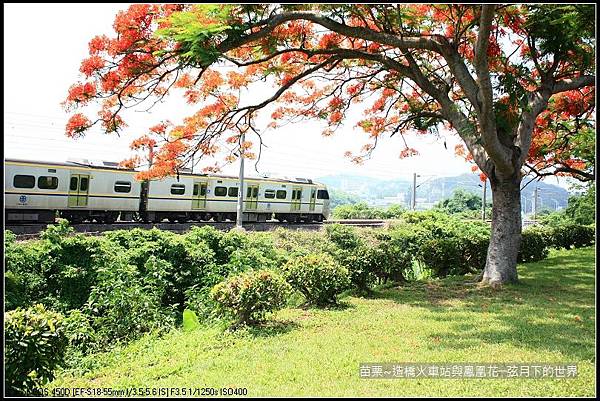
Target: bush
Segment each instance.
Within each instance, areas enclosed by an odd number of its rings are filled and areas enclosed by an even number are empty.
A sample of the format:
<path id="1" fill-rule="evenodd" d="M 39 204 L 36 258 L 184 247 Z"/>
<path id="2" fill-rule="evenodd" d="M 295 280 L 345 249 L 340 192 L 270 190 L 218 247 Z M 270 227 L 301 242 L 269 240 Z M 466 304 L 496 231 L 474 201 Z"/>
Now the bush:
<path id="1" fill-rule="evenodd" d="M 351 227 L 337 224 L 326 225 L 325 230 L 327 238 L 331 241 L 337 246 L 342 249 L 350 249 L 358 247 L 361 243 L 355 229 Z"/>
<path id="2" fill-rule="evenodd" d="M 368 293 L 376 277 L 371 265 L 372 261 L 377 253 L 377 251 L 368 248 L 364 246 L 360 246 L 350 249 L 344 249 L 336 248 L 331 254 L 335 261 L 347 269 L 349 284 L 357 293 L 362 294 Z M 312 253 L 307 253 L 305 257 Z"/>
<path id="3" fill-rule="evenodd" d="M 220 246 L 220 242 L 224 234 L 222 231 L 218 230 L 211 226 L 194 226 L 184 235 L 186 240 L 191 244 L 195 244 L 200 242 L 204 242 L 210 247 L 214 254 L 216 263 L 225 263 L 226 259 L 222 254 Z"/>
<path id="4" fill-rule="evenodd" d="M 530 262 L 544 260 L 548 255 L 548 231 L 542 228 L 532 227 L 522 231 L 521 244 L 518 256 L 518 262 Z"/>
<path id="5" fill-rule="evenodd" d="M 236 324 L 255 324 L 264 320 L 266 313 L 280 309 L 285 305 L 290 288 L 283 278 L 275 272 L 267 270 L 253 270 L 233 276 L 215 286 L 209 295 L 215 302 L 220 313 L 233 315 L 236 319 Z"/>
<path id="6" fill-rule="evenodd" d="M 573 247 L 577 248 L 592 245 L 595 240 L 595 229 L 591 226 L 586 226 L 577 224 L 567 223 L 553 228 L 553 246 L 558 249 L 562 248 L 569 249 Z"/>
<path id="7" fill-rule="evenodd" d="M 80 235 L 70 235 L 72 230 L 67 224 L 65 220 L 61 220 L 58 226 L 49 225 L 47 229 L 41 234 L 42 240 L 17 243 L 9 240 L 6 244 L 6 270 L 11 273 L 15 284 L 20 282 L 19 289 L 20 305 L 35 303 L 39 302 L 56 310 L 63 312 L 81 307 L 86 301 L 95 282 L 97 268 L 104 265 L 106 259 L 105 255 L 112 247 L 103 238 Z M 11 295 L 9 299 L 11 305 L 17 305 Z"/>
<path id="8" fill-rule="evenodd" d="M 57 299 L 42 298 L 43 302 L 54 306 L 63 312 L 81 307 L 87 300 L 90 294 L 92 286 L 96 283 L 96 270 L 105 265 L 111 245 L 102 238 L 96 237 L 91 237 L 79 234 L 70 237 L 46 236 L 45 249 L 46 260 L 42 262 L 41 269 L 46 285 L 45 291 Z"/>
<path id="9" fill-rule="evenodd" d="M 377 230 L 364 230 L 361 232 L 362 244 L 351 251 L 345 251 L 348 256 L 339 259 L 343 265 L 349 269 L 351 282 L 354 287 L 360 291 L 368 290 L 368 285 L 375 278 L 384 283 L 390 280 L 394 282 L 400 282 L 405 281 L 404 272 L 411 267 L 413 258 L 411 254 L 401 245 L 399 241 L 392 240 L 392 235 L 388 232 L 384 232 Z M 394 239 L 398 239 L 397 235 Z"/>
<path id="10" fill-rule="evenodd" d="M 285 264 L 283 268 L 286 280 L 290 283 L 293 288 L 301 292 L 305 297 L 308 303 L 323 306 L 329 304 L 336 304 L 338 294 L 347 289 L 350 283 L 348 269 L 342 266 L 331 256 L 327 254 L 309 254 L 309 255 L 297 257 L 292 259 Z"/>
<path id="11" fill-rule="evenodd" d="M 98 336 L 99 347 L 105 349 L 120 342 L 127 342 L 138 338 L 144 333 L 159 330 L 172 328 L 178 315 L 177 310 L 169 307 L 162 308 L 159 293 L 152 286 L 145 283 L 136 266 L 127 264 L 124 260 L 115 260 L 110 268 L 98 269 L 98 283 L 92 290 L 88 302 L 82 310 L 92 318 L 92 325 Z"/>
<path id="12" fill-rule="evenodd" d="M 435 276 L 442 278 L 452 274 L 459 274 L 462 270 L 460 243 L 456 238 L 438 238 L 426 241 L 421 247 L 419 252 L 419 256 L 427 266 L 431 268 Z"/>
<path id="13" fill-rule="evenodd" d="M 156 229 L 148 230 L 134 229 L 129 231 L 117 231 L 107 234 L 108 238 L 124 248 L 123 253 L 126 258 L 126 262 L 136 266 L 145 282 L 162 289 L 161 305 L 167 307 L 177 307 L 181 313 L 184 307 L 185 295 L 185 290 L 194 286 L 204 284 L 213 285 L 215 280 L 211 277 L 215 270 L 215 254 L 208 244 L 199 238 L 197 230 L 193 236 L 184 236 L 162 231 Z"/>
<path id="14" fill-rule="evenodd" d="M 4 330 L 5 336 L 5 383 L 8 395 L 14 396 L 25 395 L 32 395 L 43 385 L 54 378 L 53 370 L 62 363 L 67 343 L 63 322 L 63 316 L 59 313 L 47 310 L 40 303 L 29 309 L 19 309 L 8 312 L 5 316 Z"/>
<path id="15" fill-rule="evenodd" d="M 331 242 L 323 231 L 311 231 L 291 230 L 282 228 L 278 228 L 271 232 L 274 244 L 281 252 L 281 256 L 286 259 L 285 262 L 292 256 L 306 255 L 310 253 L 332 253 L 337 247 Z"/>
<path id="16" fill-rule="evenodd" d="M 41 241 L 33 241 L 16 243 L 8 234 L 5 238 L 5 267 L 7 276 L 5 277 L 7 289 L 6 298 L 6 310 L 10 310 L 20 306 L 30 305 L 47 295 L 46 281 L 41 271 L 40 267 L 44 259 L 45 253 Z M 8 231 L 4 232 L 13 234 Z"/>
<path id="17" fill-rule="evenodd" d="M 23 306 L 27 304 L 25 299 L 26 287 L 22 281 L 20 276 L 8 270 L 5 274 L 5 307 L 6 311 L 15 309 Z"/>

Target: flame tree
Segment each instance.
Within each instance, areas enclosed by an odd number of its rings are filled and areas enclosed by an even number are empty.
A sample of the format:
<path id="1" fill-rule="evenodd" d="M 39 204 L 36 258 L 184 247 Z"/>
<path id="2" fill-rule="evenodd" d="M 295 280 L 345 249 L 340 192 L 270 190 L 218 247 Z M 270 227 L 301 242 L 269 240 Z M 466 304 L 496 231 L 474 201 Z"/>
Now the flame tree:
<path id="1" fill-rule="evenodd" d="M 152 151 L 150 165 L 139 155 L 125 161 L 124 165 L 146 167 L 137 178 L 148 179 L 173 174 L 196 153 L 196 159 L 219 152 L 216 142 L 220 137 L 236 147 L 226 159 L 231 161 L 239 154 L 254 158 L 252 142 L 240 142 L 241 133 L 258 134 L 257 115 L 270 112 L 270 127 L 309 118 L 323 121 L 323 135 L 332 135 L 356 108 L 364 114 L 355 127 L 365 132 L 367 139 L 359 154 L 346 154 L 357 163 L 369 156 L 381 136 L 401 135 L 404 144 L 399 157 L 418 155 L 404 138 L 409 135 L 439 134 L 439 127 L 460 137 L 463 144 L 456 147 L 457 154 L 462 155 L 492 184 L 493 210 L 491 239 L 482 281 L 494 285 L 517 280 L 516 264 L 521 235 L 520 184 L 525 173 L 569 175 L 584 180 L 594 180 L 595 17 L 593 5 L 413 5 L 409 4 L 301 5 L 137 5 L 118 13 L 114 23 L 115 36 L 98 35 L 89 42 L 90 56 L 81 63 L 82 80 L 70 87 L 64 106 L 68 110 L 84 106 L 84 113 L 73 114 L 67 124 L 66 134 L 76 138 L 98 123 L 108 133 L 124 129 L 123 111 L 133 107 L 151 107 L 172 93 L 182 93 L 195 112 L 178 124 L 163 120 L 132 144 L 132 149 Z M 269 97 L 257 100 L 248 91 L 259 80 L 274 87 Z M 88 119 L 90 106 L 96 105 L 97 116 Z"/>

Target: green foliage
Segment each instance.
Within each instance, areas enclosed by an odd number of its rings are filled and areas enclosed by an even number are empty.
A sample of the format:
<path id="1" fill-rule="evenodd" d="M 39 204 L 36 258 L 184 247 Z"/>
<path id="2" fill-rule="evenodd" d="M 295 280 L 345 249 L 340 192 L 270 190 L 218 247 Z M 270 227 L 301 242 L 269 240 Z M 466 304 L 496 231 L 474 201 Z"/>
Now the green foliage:
<path id="1" fill-rule="evenodd" d="M 314 252 L 326 252 L 331 253 L 336 247 L 333 243 L 329 241 L 325 233 L 321 231 L 312 231 L 290 230 L 282 228 L 278 228 L 272 232 L 274 246 L 282 251 L 283 251 L 283 256 L 288 258 L 292 255 L 305 255 Z"/>
<path id="2" fill-rule="evenodd" d="M 26 285 L 21 281 L 21 277 L 17 275 L 11 271 L 7 271 L 4 276 L 5 300 L 5 310 L 12 310 L 25 305 L 26 303 L 25 295 L 26 293 Z"/>
<path id="3" fill-rule="evenodd" d="M 220 242 L 225 233 L 211 226 L 193 226 L 185 235 L 187 241 L 193 244 L 203 242 L 209 246 L 215 255 L 216 263 L 226 263 L 227 258 L 224 256 L 220 246 Z"/>
<path id="4" fill-rule="evenodd" d="M 360 240 L 357 234 L 355 229 L 351 227 L 338 224 L 326 225 L 325 230 L 327 238 L 337 246 L 342 249 L 351 249 L 355 248 L 360 245 Z"/>
<path id="5" fill-rule="evenodd" d="M 565 249 L 578 248 L 594 244 L 595 238 L 595 228 L 592 226 L 587 226 L 570 223 L 567 223 L 560 225 L 553 228 L 552 236 L 553 240 L 553 246 L 558 249 L 564 248 Z"/>
<path id="6" fill-rule="evenodd" d="M 443 278 L 460 270 L 461 266 L 460 261 L 461 257 L 458 240 L 454 238 L 438 238 L 425 241 L 419 251 L 419 256 L 433 271 L 435 276 Z"/>
<path id="7" fill-rule="evenodd" d="M 211 292 L 211 297 L 216 303 L 220 313 L 233 315 L 237 319 L 236 324 L 255 324 L 264 320 L 266 314 L 284 307 L 291 288 L 280 275 L 270 270 L 252 270 L 231 277 L 215 286 Z"/>
<path id="8" fill-rule="evenodd" d="M 448 213 L 453 214 L 468 211 L 480 211 L 482 207 L 482 200 L 480 196 L 473 193 L 465 191 L 459 188 L 454 191 L 451 197 L 440 201 L 436 206 L 436 208 L 442 209 Z M 490 211 L 491 209 L 491 203 L 490 205 Z"/>
<path id="9" fill-rule="evenodd" d="M 447 215 L 438 211 L 429 211 L 427 212 L 407 212 L 403 217 L 404 223 L 393 226 L 391 230 L 391 239 L 397 243 L 397 249 L 402 249 L 432 269 L 434 276 L 444 277 L 448 275 L 460 275 L 484 269 L 490 235 L 489 228 L 485 223 L 478 221 L 464 222 L 453 216 Z"/>
<path id="10" fill-rule="evenodd" d="M 595 221 L 595 185 L 593 184 L 588 187 L 585 193 L 569 197 L 567 209 L 564 212 L 566 217 L 575 223 L 583 225 L 593 224 Z"/>
<path id="11" fill-rule="evenodd" d="M 101 339 L 93 326 L 93 318 L 88 314 L 78 309 L 70 310 L 64 321 L 64 326 L 70 348 L 81 350 L 85 354 L 92 352 L 94 350 L 98 349 L 98 345 Z"/>
<path id="12" fill-rule="evenodd" d="M 549 238 L 547 230 L 543 228 L 533 227 L 523 230 L 520 249 L 518 255 L 518 262 L 532 262 L 542 260 L 547 257 L 549 252 L 548 247 L 549 243 L 548 240 Z"/>
<path id="13" fill-rule="evenodd" d="M 548 54 L 553 54 L 555 58 L 568 59 L 574 60 L 574 57 L 569 57 L 569 51 L 582 58 L 584 65 L 579 67 L 592 66 L 594 60 L 593 54 L 590 50 L 590 42 L 595 36 L 595 13 L 594 6 L 590 4 L 565 4 L 561 5 L 527 5 L 529 14 L 526 25 L 527 29 L 531 35 L 540 41 L 539 46 L 542 57 Z"/>
<path id="14" fill-rule="evenodd" d="M 315 254 L 296 257 L 287 262 L 283 268 L 285 278 L 291 285 L 295 289 L 301 292 L 305 296 L 307 303 L 322 306 L 337 303 L 337 296 L 342 292 L 347 289 L 350 283 L 348 269 L 342 266 L 331 256 L 327 254 Z"/>
<path id="15" fill-rule="evenodd" d="M 42 233 L 40 241 L 36 241 L 17 243 L 9 239 L 6 244 L 6 270 L 11 273 L 13 289 L 18 290 L 18 296 L 14 291 L 9 295 L 8 302 L 12 306 L 24 305 L 39 302 L 62 312 L 81 307 L 86 301 L 96 277 L 97 268 L 104 265 L 106 259 L 104 255 L 110 252 L 110 245 L 101 238 L 81 235 L 71 235 L 72 231 L 66 220 L 61 219 L 58 225 L 51 225 Z"/>
<path id="16" fill-rule="evenodd" d="M 405 210 L 401 205 L 392 205 L 386 209 L 382 208 L 370 207 L 364 202 L 359 202 L 354 204 L 346 204 L 335 207 L 332 212 L 332 217 L 335 219 L 396 219 L 401 217 Z"/>
<path id="17" fill-rule="evenodd" d="M 45 309 L 43 305 L 38 304 L 28 309 L 18 309 L 8 312 L 5 316 L 4 328 L 5 344 L 5 383 L 8 396 L 30 396 L 35 394 L 41 386 L 54 378 L 53 370 L 62 363 L 67 344 L 67 340 L 63 324 L 64 318 L 61 314 Z"/>
<path id="18" fill-rule="evenodd" d="M 161 305 L 171 307 L 176 307 L 183 312 L 186 289 L 206 282 L 213 285 L 215 266 L 215 254 L 208 244 L 203 241 L 198 232 L 190 236 L 183 236 L 155 229 L 150 230 L 134 229 L 127 231 L 117 231 L 107 234 L 107 238 L 123 247 L 123 251 L 128 263 L 135 265 L 142 273 L 142 277 L 146 277 L 157 287 L 162 288 Z"/>
<path id="19" fill-rule="evenodd" d="M 82 310 L 92 318 L 92 326 L 98 335 L 101 348 L 109 348 L 120 342 L 127 342 L 140 337 L 144 333 L 174 327 L 177 310 L 161 307 L 161 299 L 155 290 L 145 283 L 137 267 L 126 263 L 122 258 L 112 261 L 110 268 L 98 269 L 98 284 L 93 288 L 88 301 Z"/>
<path id="20" fill-rule="evenodd" d="M 219 59 L 220 53 L 216 48 L 216 38 L 223 37 L 223 33 L 233 28 L 224 23 L 228 16 L 229 7 L 223 7 L 218 5 L 198 4 L 193 6 L 191 11 L 174 13 L 169 17 L 170 27 L 159 29 L 155 32 L 156 37 L 174 40 L 180 44 L 180 57 L 183 61 L 197 63 L 203 66 L 207 66 Z M 219 22 L 211 23 L 206 23 L 206 17 L 211 18 Z"/>

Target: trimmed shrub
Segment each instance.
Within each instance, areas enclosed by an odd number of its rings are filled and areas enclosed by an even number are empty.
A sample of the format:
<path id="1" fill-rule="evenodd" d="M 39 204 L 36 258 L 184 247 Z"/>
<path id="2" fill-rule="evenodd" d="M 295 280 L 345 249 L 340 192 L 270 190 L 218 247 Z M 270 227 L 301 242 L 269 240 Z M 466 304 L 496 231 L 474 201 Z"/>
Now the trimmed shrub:
<path id="1" fill-rule="evenodd" d="M 291 230 L 282 228 L 278 228 L 270 233 L 272 235 L 274 244 L 275 247 L 284 251 L 284 254 L 293 254 L 293 253 L 305 255 L 312 252 L 330 252 L 335 246 L 328 239 L 325 233 L 321 231 L 313 231 Z"/>
<path id="2" fill-rule="evenodd" d="M 330 253 L 334 259 L 342 266 L 346 268 L 348 272 L 349 285 L 360 294 L 368 293 L 376 278 L 371 264 L 377 252 L 364 246 L 360 246 L 352 249 L 343 249 L 337 248 Z M 309 253 L 302 256 L 306 257 L 312 253 Z"/>
<path id="3" fill-rule="evenodd" d="M 361 243 L 359 238 L 355 229 L 351 227 L 338 224 L 334 224 L 330 225 L 327 225 L 325 230 L 327 238 L 332 242 L 338 247 L 342 249 L 350 249 L 358 247 Z"/>
<path id="4" fill-rule="evenodd" d="M 523 263 L 543 260 L 547 257 L 549 252 L 548 249 L 547 232 L 543 229 L 534 227 L 523 230 L 522 232 L 520 249 L 518 255 L 518 261 Z"/>
<path id="5" fill-rule="evenodd" d="M 464 274 L 477 272 L 482 270 L 485 268 L 487 253 L 489 247 L 490 237 L 489 233 L 466 232 L 462 235 L 458 236 L 460 255 L 460 268 L 453 274 Z"/>
<path id="6" fill-rule="evenodd" d="M 320 306 L 337 303 L 337 296 L 349 287 L 350 282 L 348 269 L 339 264 L 331 255 L 320 253 L 322 254 L 311 254 L 294 258 L 289 261 L 283 266 L 284 276 L 293 288 L 301 292 L 305 297 L 308 303 Z"/>
<path id="7" fill-rule="evenodd" d="M 595 240 L 595 229 L 591 226 L 586 226 L 577 224 L 568 223 L 562 224 L 553 228 L 553 246 L 558 249 L 563 248 L 565 249 L 576 248 L 592 245 Z"/>
<path id="8" fill-rule="evenodd" d="M 442 278 L 452 274 L 456 274 L 462 271 L 460 244 L 459 240 L 452 238 L 439 238 L 426 241 L 421 247 L 419 251 L 419 256 L 427 266 L 431 268 L 435 276 Z"/>
<path id="9" fill-rule="evenodd" d="M 37 393 L 40 387 L 54 378 L 53 370 L 63 362 L 67 341 L 63 324 L 64 317 L 59 313 L 47 310 L 40 303 L 28 309 L 18 309 L 8 312 L 5 316 L 4 332 L 5 336 L 5 382 L 7 395 L 14 396 L 29 396 Z"/>
<path id="10" fill-rule="evenodd" d="M 264 321 L 266 313 L 281 309 L 285 304 L 291 288 L 280 275 L 272 271 L 266 270 L 253 270 L 233 276 L 215 286 L 211 291 L 210 296 L 215 301 L 219 313 L 233 315 L 236 319 L 236 325 L 243 324 L 251 325 Z"/>

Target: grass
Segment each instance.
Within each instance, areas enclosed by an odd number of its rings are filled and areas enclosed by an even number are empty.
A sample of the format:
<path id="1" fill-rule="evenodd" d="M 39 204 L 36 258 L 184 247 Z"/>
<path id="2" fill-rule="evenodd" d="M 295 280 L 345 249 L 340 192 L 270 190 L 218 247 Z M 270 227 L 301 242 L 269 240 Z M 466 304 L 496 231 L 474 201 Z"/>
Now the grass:
<path id="1" fill-rule="evenodd" d="M 275 314 L 266 326 L 229 333 L 222 327 L 203 327 L 192 332 L 174 331 L 161 338 L 148 336 L 123 348 L 96 357 L 94 366 L 86 373 L 63 372 L 47 387 L 110 387 L 117 389 L 136 387 L 246 387 L 250 396 L 578 396 L 595 396 L 595 257 L 593 248 L 566 251 L 552 251 L 549 258 L 543 261 L 519 266 L 520 282 L 497 290 L 468 284 L 468 278 L 460 277 L 412 283 L 398 288 L 380 288 L 372 298 L 344 298 L 342 307 L 333 309 L 286 309 Z M 578 365 L 578 377 L 569 379 L 409 379 L 367 380 L 358 378 L 360 362 L 392 362 L 451 363 L 470 362 L 491 363 L 540 362 Z"/>

